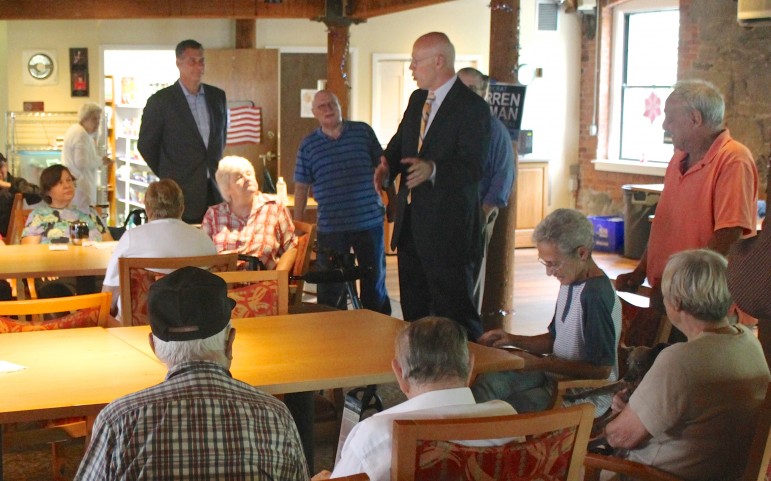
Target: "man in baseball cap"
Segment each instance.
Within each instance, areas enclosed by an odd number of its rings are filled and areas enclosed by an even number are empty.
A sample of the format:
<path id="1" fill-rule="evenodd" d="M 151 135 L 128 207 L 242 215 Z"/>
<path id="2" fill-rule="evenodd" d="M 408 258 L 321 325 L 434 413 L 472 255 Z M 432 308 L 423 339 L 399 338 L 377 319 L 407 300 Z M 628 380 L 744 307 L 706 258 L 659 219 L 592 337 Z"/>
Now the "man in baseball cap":
<path id="1" fill-rule="evenodd" d="M 168 368 L 166 379 L 160 384 L 111 402 L 96 418 L 91 441 L 75 480 L 127 479 L 261 479 L 308 480 L 308 471 L 296 427 L 285 405 L 275 398 L 231 377 L 228 370 L 232 360 L 235 331 L 230 324 L 230 312 L 236 303 L 227 297 L 227 285 L 221 278 L 205 270 L 186 266 L 153 283 L 148 294 L 148 308 L 151 328 L 150 343 L 156 355 Z"/>

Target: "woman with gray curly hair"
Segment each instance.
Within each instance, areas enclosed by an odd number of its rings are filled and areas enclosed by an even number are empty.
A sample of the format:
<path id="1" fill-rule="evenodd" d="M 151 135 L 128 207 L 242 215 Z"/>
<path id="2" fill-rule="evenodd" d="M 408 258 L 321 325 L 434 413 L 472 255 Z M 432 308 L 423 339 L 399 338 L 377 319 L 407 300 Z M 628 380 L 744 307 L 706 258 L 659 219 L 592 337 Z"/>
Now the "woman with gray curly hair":
<path id="1" fill-rule="evenodd" d="M 294 226 L 289 210 L 278 200 L 277 196 L 260 193 L 253 165 L 246 158 L 235 156 L 227 156 L 220 160 L 215 177 L 220 191 L 225 202 L 209 207 L 203 218 L 201 228 L 213 241 L 219 253 L 237 253 L 256 257 L 268 269 L 275 269 L 281 256 L 286 252 L 296 248 L 297 243 Z"/>
<path id="2" fill-rule="evenodd" d="M 554 315 L 546 333 L 534 336 L 513 335 L 498 329 L 489 331 L 479 338 L 480 343 L 495 347 L 513 347 L 525 361 L 524 370 L 487 374 L 479 377 L 472 387 L 477 402 L 499 398 L 512 404 L 518 412 L 542 411 L 550 407 L 557 377 L 618 380 L 617 348 L 620 340 L 621 320 L 621 305 L 610 280 L 594 261 L 591 255 L 594 242 L 593 226 L 586 216 L 577 211 L 569 209 L 557 209 L 540 222 L 534 231 L 533 238 L 538 251 L 538 260 L 545 267 L 547 275 L 554 277 L 561 283 Z M 605 412 L 611 405 L 611 395 L 589 399 L 595 404 L 597 417 Z"/>

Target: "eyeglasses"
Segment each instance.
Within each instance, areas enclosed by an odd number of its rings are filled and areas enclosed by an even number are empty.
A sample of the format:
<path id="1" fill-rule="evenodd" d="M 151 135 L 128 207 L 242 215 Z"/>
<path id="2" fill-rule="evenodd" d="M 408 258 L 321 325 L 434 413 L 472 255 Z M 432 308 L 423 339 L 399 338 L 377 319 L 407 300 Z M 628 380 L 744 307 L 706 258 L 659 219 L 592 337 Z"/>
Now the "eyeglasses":
<path id="1" fill-rule="evenodd" d="M 544 260 L 539 257 L 538 262 L 544 266 L 547 270 L 551 270 L 552 272 L 560 270 L 564 264 L 565 261 L 549 262 Z"/>
<path id="2" fill-rule="evenodd" d="M 416 65 L 425 60 L 431 59 L 437 56 L 436 54 L 434 55 L 427 56 L 419 59 L 413 58 L 415 57 L 411 58 L 411 65 Z"/>
<path id="3" fill-rule="evenodd" d="M 554 262 L 546 261 L 539 257 L 538 258 L 538 262 L 544 266 L 547 270 L 551 270 L 553 272 L 559 271 L 564 265 L 568 258 L 572 258 L 573 256 L 580 246 L 574 249 L 566 256 L 567 258 L 560 261 Z"/>

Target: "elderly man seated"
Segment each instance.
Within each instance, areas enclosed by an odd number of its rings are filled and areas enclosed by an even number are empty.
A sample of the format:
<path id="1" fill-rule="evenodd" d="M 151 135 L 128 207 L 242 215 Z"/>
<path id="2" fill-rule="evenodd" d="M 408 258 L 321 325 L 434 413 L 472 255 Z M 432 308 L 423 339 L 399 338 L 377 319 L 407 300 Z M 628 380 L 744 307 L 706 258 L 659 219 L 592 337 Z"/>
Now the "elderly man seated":
<path id="1" fill-rule="evenodd" d="M 546 274 L 554 277 L 561 283 L 554 315 L 546 333 L 534 336 L 513 335 L 498 329 L 487 332 L 479 339 L 480 343 L 496 347 L 512 346 L 524 350 L 517 353 L 525 359 L 524 370 L 485 374 L 479 377 L 472 387 L 476 400 L 501 399 L 509 402 L 520 412 L 540 411 L 549 408 L 552 402 L 556 376 L 580 379 L 607 379 L 612 382 L 618 379 L 618 367 L 617 350 L 620 338 L 621 322 L 621 305 L 609 279 L 591 257 L 594 240 L 593 226 L 586 216 L 577 211 L 569 209 L 556 209 L 536 226 L 533 236 L 538 251 L 539 261 L 546 269 Z M 600 416 L 611 406 L 611 395 L 606 395 L 589 399 L 596 407 L 595 415 Z"/>
<path id="2" fill-rule="evenodd" d="M 307 466 L 294 422 L 285 405 L 275 398 L 231 377 L 229 370 L 233 356 L 235 330 L 230 325 L 230 313 L 235 304 L 227 295 L 227 285 L 220 277 L 198 268 L 186 267 L 177 270 L 154 283 L 149 290 L 150 344 L 155 354 L 168 368 L 166 379 L 160 384 L 113 401 L 96 418 L 92 438 L 75 480 L 127 480 L 216 479 L 304 481 L 308 479 Z"/>
<path id="3" fill-rule="evenodd" d="M 409 400 L 403 403 L 376 414 L 356 425 L 346 439 L 340 458 L 331 475 L 337 477 L 366 472 L 371 481 L 389 481 L 391 477 L 392 426 L 395 419 L 441 418 L 509 415 L 516 413 L 510 405 L 500 400 L 477 404 L 467 386 L 473 365 L 473 356 L 469 355 L 465 330 L 452 320 L 439 317 L 426 317 L 411 323 L 398 334 L 395 343 L 395 358 L 392 365 L 399 387 Z M 329 479 L 330 474 L 327 470 L 315 475 L 313 481 Z M 490 443 L 496 444 L 506 441 L 497 440 Z"/>
<path id="4" fill-rule="evenodd" d="M 147 223 L 128 230 L 122 235 L 109 261 L 102 290 L 112 293 L 112 314 L 119 318 L 120 295 L 119 272 L 119 258 L 124 257 L 130 258 L 143 257 L 151 258 L 200 256 L 217 254 L 214 244 L 200 229 L 187 224 L 181 220 L 184 209 L 184 199 L 182 191 L 176 182 L 169 178 L 151 183 L 145 193 L 145 208 L 148 219 Z"/>
<path id="5" fill-rule="evenodd" d="M 606 427 L 606 436 L 611 446 L 629 449 L 629 459 L 653 466 L 688 480 L 720 480 L 739 479 L 754 432 L 754 421 L 771 377 L 760 345 L 750 329 L 741 325 L 731 325 L 726 317 L 731 301 L 726 280 L 726 259 L 710 250 L 692 250 L 675 254 L 666 265 L 661 284 L 665 309 L 671 322 L 687 336 L 688 342 L 669 346 L 660 353 L 649 371 L 626 404 L 620 395 L 614 396 L 613 409 L 620 412 L 619 416 Z"/>
<path id="6" fill-rule="evenodd" d="M 219 253 L 235 252 L 256 257 L 268 269 L 275 269 L 281 256 L 297 245 L 293 222 L 288 210 L 275 196 L 260 193 L 253 165 L 244 157 L 226 156 L 220 162 L 215 176 L 218 186 L 225 202 L 209 207 L 202 221 L 202 229 L 214 242 Z"/>

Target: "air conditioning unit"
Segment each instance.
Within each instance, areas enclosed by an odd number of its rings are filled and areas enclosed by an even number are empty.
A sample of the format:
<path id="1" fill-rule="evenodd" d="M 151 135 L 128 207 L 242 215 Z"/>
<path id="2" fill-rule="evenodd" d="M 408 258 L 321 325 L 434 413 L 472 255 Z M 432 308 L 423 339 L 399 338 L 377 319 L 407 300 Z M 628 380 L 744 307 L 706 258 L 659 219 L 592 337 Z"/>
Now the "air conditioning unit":
<path id="1" fill-rule="evenodd" d="M 737 20 L 740 25 L 749 27 L 754 26 L 771 26 L 771 0 L 738 0 Z"/>

